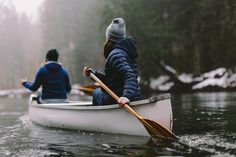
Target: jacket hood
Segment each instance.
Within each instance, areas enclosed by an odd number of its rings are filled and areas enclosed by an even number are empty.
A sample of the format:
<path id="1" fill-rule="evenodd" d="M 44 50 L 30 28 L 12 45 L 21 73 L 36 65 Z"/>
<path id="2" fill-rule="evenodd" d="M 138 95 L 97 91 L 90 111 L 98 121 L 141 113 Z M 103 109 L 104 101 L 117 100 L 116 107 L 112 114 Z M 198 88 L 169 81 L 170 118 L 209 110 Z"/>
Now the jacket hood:
<path id="1" fill-rule="evenodd" d="M 138 56 L 138 54 L 136 50 L 137 48 L 136 42 L 134 38 L 132 37 L 128 37 L 124 39 L 117 43 L 113 46 L 113 49 L 118 48 L 124 50 L 128 55 L 129 56 L 133 59 L 137 58 Z"/>
<path id="2" fill-rule="evenodd" d="M 59 63 L 55 62 L 49 62 L 45 64 L 45 67 L 51 72 L 55 73 L 59 71 L 62 67 Z"/>

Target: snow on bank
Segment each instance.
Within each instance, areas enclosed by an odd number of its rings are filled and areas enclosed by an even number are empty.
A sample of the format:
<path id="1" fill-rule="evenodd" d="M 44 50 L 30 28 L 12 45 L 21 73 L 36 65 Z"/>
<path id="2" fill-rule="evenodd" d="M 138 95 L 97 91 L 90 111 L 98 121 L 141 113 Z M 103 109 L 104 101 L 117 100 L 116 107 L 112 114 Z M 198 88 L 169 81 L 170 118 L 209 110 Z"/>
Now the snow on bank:
<path id="1" fill-rule="evenodd" d="M 168 82 L 169 78 L 170 80 L 169 76 L 165 75 L 161 76 L 156 79 L 152 78 L 150 80 L 150 85 L 151 89 L 161 91 L 168 91 L 173 85 L 174 87 L 174 82 Z"/>
<path id="2" fill-rule="evenodd" d="M 219 68 L 217 69 L 203 74 L 203 77 L 206 78 L 205 80 L 197 84 L 192 87 L 193 90 L 202 89 L 206 87 L 218 87 L 225 88 L 230 87 L 230 84 L 228 84 L 228 78 L 229 74 L 227 72 L 225 68 Z"/>
<path id="3" fill-rule="evenodd" d="M 236 73 L 234 73 L 231 69 L 227 70 L 224 68 L 219 68 L 217 69 L 212 71 L 204 74 L 204 78 L 205 76 L 206 78 L 207 79 L 194 86 L 193 85 L 193 89 L 201 89 L 205 87 L 209 87 L 209 86 L 213 87 L 228 88 L 235 88 L 236 86 Z"/>
<path id="4" fill-rule="evenodd" d="M 183 82 L 184 83 L 189 83 L 197 81 L 202 81 L 203 80 L 203 76 L 194 77 L 192 76 L 194 75 L 190 74 L 183 73 L 178 76 L 179 80 Z"/>
<path id="5" fill-rule="evenodd" d="M 203 89 L 209 87 L 216 87 L 224 89 L 231 88 L 236 88 L 236 69 L 232 69 L 220 68 L 210 71 L 201 75 L 197 77 L 195 77 L 191 74 L 181 73 L 183 74 L 177 75 L 176 71 L 172 68 L 171 70 L 182 83 L 187 84 L 195 83 L 192 86 L 192 90 L 195 91 Z M 150 79 L 150 85 L 151 89 L 161 91 L 167 91 L 172 90 L 170 89 L 176 85 L 173 81 L 172 82 L 169 76 L 163 75 L 155 79 L 153 78 Z M 170 69 L 169 66 L 168 69 Z"/>

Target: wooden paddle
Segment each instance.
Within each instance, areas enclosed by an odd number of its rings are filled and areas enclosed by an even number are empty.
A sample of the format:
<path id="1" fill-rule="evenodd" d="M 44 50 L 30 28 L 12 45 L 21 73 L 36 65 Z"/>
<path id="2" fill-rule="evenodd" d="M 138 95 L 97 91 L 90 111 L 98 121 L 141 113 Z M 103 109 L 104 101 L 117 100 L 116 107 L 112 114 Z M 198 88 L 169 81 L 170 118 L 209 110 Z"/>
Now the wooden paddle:
<path id="1" fill-rule="evenodd" d="M 126 103 L 123 107 L 130 113 L 136 117 L 144 126 L 147 130 L 150 135 L 152 136 L 156 136 L 169 139 L 174 141 L 177 140 L 177 137 L 172 133 L 164 127 L 156 122 L 149 119 L 144 118 L 142 117 L 137 113 L 127 104 Z M 96 82 L 105 90 L 116 100 L 117 100 L 120 98 L 112 91 L 99 79 L 91 72 L 90 75 L 91 78 Z"/>

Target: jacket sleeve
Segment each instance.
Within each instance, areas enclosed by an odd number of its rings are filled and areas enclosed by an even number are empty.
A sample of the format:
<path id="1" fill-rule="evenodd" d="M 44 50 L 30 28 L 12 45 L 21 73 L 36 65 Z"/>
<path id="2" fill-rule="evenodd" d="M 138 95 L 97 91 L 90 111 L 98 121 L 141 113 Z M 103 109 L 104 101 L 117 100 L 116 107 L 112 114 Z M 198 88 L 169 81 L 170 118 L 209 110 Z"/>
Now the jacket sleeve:
<path id="1" fill-rule="evenodd" d="M 66 91 L 68 94 L 71 90 L 71 85 L 68 73 L 66 72 L 65 85 Z"/>
<path id="2" fill-rule="evenodd" d="M 34 92 L 38 90 L 42 83 L 42 69 L 41 69 L 36 73 L 35 80 L 32 82 L 27 82 L 23 83 L 23 86 L 28 89 Z"/>
<path id="3" fill-rule="evenodd" d="M 125 53 L 115 53 L 115 55 L 111 56 L 110 60 L 114 69 L 118 70 L 117 71 L 124 79 L 123 95 L 121 96 L 126 97 L 131 100 L 135 95 L 136 94 L 135 92 L 138 87 L 138 82 L 137 77 L 135 73 L 133 68 L 130 65 L 128 61 L 128 59 L 126 55 L 123 54 Z"/>
<path id="4" fill-rule="evenodd" d="M 107 79 L 105 73 L 95 70 L 94 76 L 95 74 L 102 82 L 106 83 L 107 81 Z"/>

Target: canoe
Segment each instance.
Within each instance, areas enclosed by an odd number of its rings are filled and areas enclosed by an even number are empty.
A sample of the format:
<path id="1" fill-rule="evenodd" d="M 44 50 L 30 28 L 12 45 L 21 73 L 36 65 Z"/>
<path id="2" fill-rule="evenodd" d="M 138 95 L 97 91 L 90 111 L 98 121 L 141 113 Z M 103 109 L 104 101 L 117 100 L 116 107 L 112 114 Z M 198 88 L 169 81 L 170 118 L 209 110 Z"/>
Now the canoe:
<path id="1" fill-rule="evenodd" d="M 31 94 L 29 101 L 29 114 L 31 121 L 37 124 L 49 127 L 63 128 L 68 129 L 110 133 L 134 135 L 149 136 L 148 132 L 140 122 L 136 118 L 123 108 L 117 104 L 102 106 L 93 106 L 91 101 L 77 101 L 65 103 L 43 104 L 38 104 L 36 99 L 36 95 Z M 150 98 L 138 101 L 131 102 L 130 105 L 133 109 L 143 117 L 156 121 L 170 131 L 172 130 L 173 119 L 172 116 L 172 110 L 170 98 L 170 94 L 166 94 L 162 95 L 156 96 Z"/>

